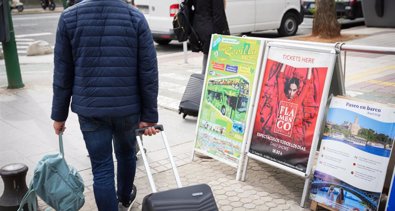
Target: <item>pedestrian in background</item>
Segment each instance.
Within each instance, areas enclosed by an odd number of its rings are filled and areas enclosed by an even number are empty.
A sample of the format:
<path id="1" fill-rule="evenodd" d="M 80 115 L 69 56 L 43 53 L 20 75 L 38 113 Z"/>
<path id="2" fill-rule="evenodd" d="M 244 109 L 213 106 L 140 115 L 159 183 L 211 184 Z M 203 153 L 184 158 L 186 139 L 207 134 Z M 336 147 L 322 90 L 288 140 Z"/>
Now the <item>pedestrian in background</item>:
<path id="1" fill-rule="evenodd" d="M 337 197 L 336 198 L 336 203 L 341 204 L 343 204 L 345 199 L 344 193 L 344 189 L 342 188 L 340 188 L 339 191 L 339 193 Z"/>
<path id="2" fill-rule="evenodd" d="M 93 188 L 98 211 L 111 211 L 126 210 L 132 206 L 136 196 L 136 189 L 133 183 L 136 169 L 136 158 L 135 154 L 136 138 L 134 132 L 136 128 L 149 127 L 145 130 L 144 135 L 153 135 L 157 132 L 153 127 L 158 121 L 157 101 L 158 91 L 158 75 L 156 54 L 151 33 L 144 15 L 135 8 L 124 1 L 102 0 L 85 0 L 65 10 L 60 16 L 57 31 L 54 58 L 53 94 L 52 111 L 51 117 L 54 121 L 53 125 L 56 134 L 63 132 L 68 114 L 70 102 L 72 111 L 78 114 L 80 126 L 91 161 L 93 177 Z M 117 189 L 115 189 L 113 155 L 113 145 L 117 162 Z"/>
<path id="3" fill-rule="evenodd" d="M 203 44 L 201 51 L 203 52 L 203 63 L 202 74 L 205 74 L 208 57 L 209 48 L 210 48 L 211 35 L 215 33 L 219 34 L 228 35 L 230 34 L 226 16 L 225 9 L 225 0 L 188 0 L 187 3 L 194 8 L 193 27 L 198 35 Z"/>

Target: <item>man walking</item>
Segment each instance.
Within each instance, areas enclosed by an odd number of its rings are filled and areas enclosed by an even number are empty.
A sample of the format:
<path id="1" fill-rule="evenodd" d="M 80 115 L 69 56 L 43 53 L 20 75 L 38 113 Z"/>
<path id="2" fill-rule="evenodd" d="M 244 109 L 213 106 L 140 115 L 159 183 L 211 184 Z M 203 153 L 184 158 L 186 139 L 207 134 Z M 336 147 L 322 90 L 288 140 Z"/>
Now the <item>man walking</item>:
<path id="1" fill-rule="evenodd" d="M 93 186 L 96 203 L 99 211 L 118 211 L 118 204 L 122 210 L 130 208 L 136 196 L 136 189 L 133 185 L 136 167 L 135 147 L 136 143 L 134 132 L 136 128 L 149 127 L 145 131 L 144 135 L 153 135 L 157 132 L 153 127 L 158 121 L 157 101 L 158 89 L 158 75 L 156 54 L 150 30 L 144 16 L 134 7 L 121 0 L 84 0 L 79 3 L 65 10 L 60 17 L 57 31 L 54 58 L 53 100 L 51 117 L 54 121 L 55 134 L 59 134 L 64 131 L 70 103 L 72 111 L 78 114 L 80 126 L 91 161 L 93 176 Z M 117 160 L 117 190 L 115 188 L 112 146 L 114 146 L 115 155 Z"/>

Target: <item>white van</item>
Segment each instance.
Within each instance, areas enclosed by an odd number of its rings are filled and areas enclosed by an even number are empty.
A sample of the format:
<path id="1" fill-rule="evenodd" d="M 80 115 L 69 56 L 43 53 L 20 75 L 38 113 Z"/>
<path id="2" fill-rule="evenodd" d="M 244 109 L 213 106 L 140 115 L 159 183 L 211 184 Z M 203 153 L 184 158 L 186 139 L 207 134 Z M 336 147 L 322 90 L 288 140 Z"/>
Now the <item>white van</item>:
<path id="1" fill-rule="evenodd" d="M 298 27 L 303 21 L 303 11 L 300 0 L 226 0 L 226 14 L 231 34 L 241 34 L 268 30 L 277 29 L 279 34 L 283 36 L 290 36 L 296 34 Z M 177 13 L 181 0 L 135 0 L 136 5 L 145 15 L 150 27 L 155 42 L 159 44 L 167 44 L 172 40 L 177 40 L 172 29 L 172 21 L 175 14 Z"/>

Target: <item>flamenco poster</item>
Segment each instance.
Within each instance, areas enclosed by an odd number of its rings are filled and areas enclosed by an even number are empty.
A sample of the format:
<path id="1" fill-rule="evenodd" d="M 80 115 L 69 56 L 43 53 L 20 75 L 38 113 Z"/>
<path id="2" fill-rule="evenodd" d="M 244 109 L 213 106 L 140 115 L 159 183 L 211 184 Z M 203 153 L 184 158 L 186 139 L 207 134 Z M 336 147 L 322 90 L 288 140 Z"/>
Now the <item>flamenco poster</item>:
<path id="1" fill-rule="evenodd" d="M 288 167 L 305 173 L 307 166 L 315 132 L 320 109 L 326 109 L 322 104 L 323 98 L 328 96 L 324 94 L 325 87 L 331 86 L 329 82 L 332 76 L 333 68 L 335 57 L 332 53 L 321 53 L 295 49 L 284 49 L 277 47 L 270 47 L 267 53 L 266 60 L 266 65 L 263 65 L 264 71 L 263 78 L 261 79 L 259 97 L 257 103 L 253 126 L 249 152 L 256 155 Z"/>

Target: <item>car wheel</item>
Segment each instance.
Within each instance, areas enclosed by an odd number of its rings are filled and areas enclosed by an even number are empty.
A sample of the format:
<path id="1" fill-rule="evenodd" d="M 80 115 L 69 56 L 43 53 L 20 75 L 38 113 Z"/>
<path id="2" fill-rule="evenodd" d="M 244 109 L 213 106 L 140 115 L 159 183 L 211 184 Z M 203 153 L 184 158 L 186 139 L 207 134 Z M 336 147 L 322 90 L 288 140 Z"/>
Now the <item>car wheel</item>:
<path id="1" fill-rule="evenodd" d="M 48 8 L 50 9 L 48 10 L 54 11 L 56 7 L 56 4 L 54 3 L 50 4 L 49 4 Z"/>
<path id="2" fill-rule="evenodd" d="M 154 39 L 154 41 L 160 45 L 165 45 L 169 44 L 171 40 L 169 39 Z"/>
<path id="3" fill-rule="evenodd" d="M 296 14 L 291 12 L 289 12 L 285 14 L 282 20 L 280 28 L 278 29 L 278 33 L 282 36 L 290 36 L 295 35 L 298 29 L 298 18 Z"/>

